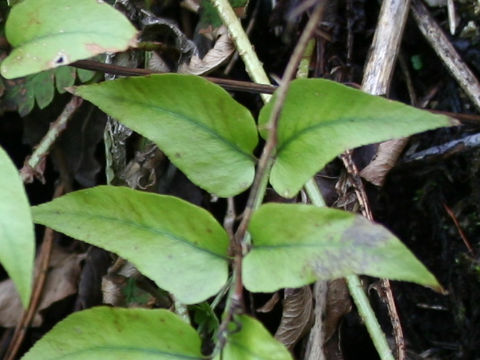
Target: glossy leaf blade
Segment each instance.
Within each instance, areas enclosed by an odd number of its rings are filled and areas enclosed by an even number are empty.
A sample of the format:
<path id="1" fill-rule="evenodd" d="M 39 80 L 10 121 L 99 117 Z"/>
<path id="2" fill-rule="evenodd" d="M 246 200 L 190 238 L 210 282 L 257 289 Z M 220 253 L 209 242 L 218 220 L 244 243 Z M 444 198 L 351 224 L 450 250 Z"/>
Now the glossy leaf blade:
<path id="1" fill-rule="evenodd" d="M 100 186 L 95 188 L 74 192 L 45 204 L 33 207 L 33 220 L 75 238 L 116 253 L 130 261 L 145 275 L 150 278 L 160 287 L 171 292 L 182 302 L 188 304 L 200 302 L 217 293 L 226 282 L 228 269 L 227 255 L 228 247 L 228 237 L 225 231 L 207 211 L 177 198 L 132 190 L 128 188 L 108 186 Z"/>
<path id="2" fill-rule="evenodd" d="M 452 125 L 448 117 L 434 114 L 408 106 L 404 104 L 368 94 L 325 79 L 298 79 L 292 82 L 281 115 L 278 127 L 278 138 L 276 160 L 271 171 L 270 182 L 277 192 L 285 197 L 293 197 L 310 178 L 336 156 L 346 150 L 368 144 L 406 136 L 431 129 Z M 275 97 L 261 111 L 259 119 L 259 128 L 264 128 L 269 119 Z M 265 130 L 262 135 L 266 135 Z"/>
<path id="3" fill-rule="evenodd" d="M 166 310 L 136 309 L 128 309 L 104 307 L 98 307 L 74 313 L 59 323 L 48 333 L 33 346 L 33 347 L 22 359 L 70 359 L 80 360 L 103 359 L 107 360 L 120 359 L 128 360 L 159 359 L 171 360 L 176 359 L 202 359 L 200 338 L 194 329 L 174 314 Z"/>
<path id="4" fill-rule="evenodd" d="M 24 76 L 97 55 L 106 52 L 117 52 L 126 50 L 130 46 L 134 46 L 136 39 L 136 30 L 121 13 L 105 2 L 94 0 L 25 0 L 12 8 L 5 26 L 5 31 L 8 41 L 14 48 L 7 58 L 1 63 L 1 75 L 9 79 Z"/>
<path id="5" fill-rule="evenodd" d="M 173 163 L 187 175 L 191 181 L 208 191 L 222 197 L 234 196 L 248 188 L 253 181 L 255 160 L 252 153 L 258 141 L 255 123 L 249 111 L 231 98 L 229 94 L 221 88 L 201 78 L 189 75 L 166 74 L 116 80 L 77 87 L 74 93 L 89 101 L 130 128 L 153 141 L 164 151 Z"/>
<path id="6" fill-rule="evenodd" d="M 247 315 L 241 315 L 236 318 L 237 323 L 234 325 L 239 326 L 238 331 L 232 331 L 228 336 L 226 344 L 223 350 L 222 358 L 219 354 L 214 360 L 224 359 L 222 360 L 292 360 L 293 358 L 284 345 L 277 341 L 259 321 Z"/>
<path id="7" fill-rule="evenodd" d="M 34 261 L 35 241 L 33 226 L 29 203 L 20 177 L 16 168 L 4 150 L 0 146 L 0 258 L 0 262 L 3 266 L 14 283 L 19 294 L 23 305 L 27 308 L 30 298 L 31 292 Z"/>
<path id="8" fill-rule="evenodd" d="M 246 289 L 256 292 L 272 292 L 282 288 L 290 288 L 304 286 L 318 279 L 329 280 L 353 274 L 363 274 L 383 278 L 413 282 L 441 290 L 441 288 L 434 276 L 415 257 L 402 242 L 381 225 L 371 223 L 363 217 L 339 210 L 327 208 L 320 208 L 308 205 L 278 204 L 266 204 L 253 214 L 249 229 L 253 242 L 253 247 L 244 259 L 243 268 L 243 278 Z"/>

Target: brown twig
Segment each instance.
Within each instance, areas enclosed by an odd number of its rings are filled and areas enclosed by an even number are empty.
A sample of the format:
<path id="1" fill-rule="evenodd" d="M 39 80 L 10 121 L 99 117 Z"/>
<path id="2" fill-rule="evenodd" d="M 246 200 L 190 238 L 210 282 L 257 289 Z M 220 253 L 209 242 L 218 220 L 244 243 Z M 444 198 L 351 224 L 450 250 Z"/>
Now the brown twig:
<path id="1" fill-rule="evenodd" d="M 466 247 L 472 256 L 476 256 L 475 252 L 473 248 L 462 229 L 458 221 L 458 220 L 452 210 L 444 203 L 443 204 L 444 208 L 449 216 L 451 218 L 455 225 L 460 236 Z"/>
<path id="2" fill-rule="evenodd" d="M 414 18 L 420 30 L 444 64 L 470 99 L 475 107 L 480 111 L 480 83 L 472 72 L 462 59 L 441 28 L 434 19 L 425 6 L 420 0 L 412 0 L 411 10 Z"/>
<path id="3" fill-rule="evenodd" d="M 70 65 L 78 68 L 96 71 L 123 76 L 142 76 L 161 73 L 152 70 L 136 68 L 130 68 L 122 66 L 102 63 L 100 62 L 88 60 L 80 60 Z M 275 86 L 250 82 L 226 79 L 211 77 L 203 77 L 206 79 L 231 91 L 239 91 L 255 93 L 260 93 L 271 94 L 276 90 Z"/>
<path id="4" fill-rule="evenodd" d="M 42 294 L 47 277 L 55 231 L 49 228 L 45 228 L 45 230 L 42 245 L 38 256 L 39 260 L 39 268 L 35 278 L 33 291 L 28 309 L 24 311 L 21 319 L 16 328 L 9 347 L 4 360 L 14 360 L 16 357 L 25 337 L 27 331 L 37 310 L 42 298 Z M 64 191 L 64 184 L 60 183 L 56 188 L 53 197 L 54 199 L 62 195 Z"/>
<path id="5" fill-rule="evenodd" d="M 386 95 L 388 92 L 408 13 L 409 0 L 387 0 L 382 3 L 378 22 L 371 48 L 371 52 L 365 67 L 362 85 L 362 90 L 374 95 Z M 389 279 L 383 279 L 382 284 L 390 318 L 396 343 L 397 355 L 397 360 L 402 360 L 406 358 L 404 336 Z M 364 216 L 372 222 L 374 219 L 360 174 L 353 160 L 351 150 L 343 154 L 342 159 L 347 170 L 351 176 L 356 194 Z M 380 144 L 377 155 L 393 144 L 398 149 L 403 149 L 406 143 L 406 139 L 396 139 L 395 143 L 389 142 Z M 387 164 L 394 163 L 401 152 L 388 150 L 391 156 L 378 156 L 376 160 L 383 160 Z M 374 161 L 365 168 L 379 168 L 378 164 Z M 381 178 L 385 178 L 386 172 Z"/>

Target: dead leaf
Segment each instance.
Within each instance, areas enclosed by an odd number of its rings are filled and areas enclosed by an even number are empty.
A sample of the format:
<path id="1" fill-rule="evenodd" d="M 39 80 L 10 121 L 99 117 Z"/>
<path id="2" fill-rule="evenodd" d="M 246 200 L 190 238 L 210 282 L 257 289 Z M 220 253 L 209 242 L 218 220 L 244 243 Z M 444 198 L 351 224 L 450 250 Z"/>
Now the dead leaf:
<path id="1" fill-rule="evenodd" d="M 77 292 L 77 287 L 80 270 L 80 263 L 85 255 L 83 254 L 71 254 L 66 252 L 57 246 L 53 246 L 50 265 L 45 286 L 43 291 L 43 295 L 36 313 L 33 319 L 32 326 L 37 327 L 41 326 L 43 320 L 40 312 L 46 309 L 55 302 L 59 301 Z M 5 327 L 15 327 L 23 312 L 23 308 L 12 281 L 9 279 L 0 283 L 0 326 Z M 37 258 L 35 268 L 35 273 L 39 272 L 38 265 L 39 263 Z"/>
<path id="2" fill-rule="evenodd" d="M 233 43 L 228 34 L 228 32 L 225 26 L 221 26 L 216 32 L 218 37 L 213 48 L 209 50 L 203 58 L 201 58 L 197 55 L 193 55 L 188 63 L 181 64 L 179 67 L 178 72 L 188 74 L 199 75 L 203 75 L 214 70 L 228 60 L 235 50 Z"/>
<path id="3" fill-rule="evenodd" d="M 327 342 L 333 335 L 336 331 L 342 318 L 351 311 L 352 304 L 347 286 L 344 279 L 336 279 L 328 283 L 328 287 L 326 309 L 326 313 L 324 322 L 325 336 L 325 342 Z"/>
<path id="4" fill-rule="evenodd" d="M 275 334 L 275 338 L 286 346 L 289 350 L 293 350 L 296 344 L 311 327 L 312 323 L 313 307 L 312 292 L 309 286 L 296 289 L 285 289 L 281 322 Z"/>
<path id="5" fill-rule="evenodd" d="M 373 161 L 364 168 L 360 173 L 361 177 L 375 185 L 382 186 L 385 180 L 386 175 L 395 165 L 400 155 L 408 141 L 408 138 L 401 138 L 388 141 L 381 143 L 378 148 L 377 153 Z"/>

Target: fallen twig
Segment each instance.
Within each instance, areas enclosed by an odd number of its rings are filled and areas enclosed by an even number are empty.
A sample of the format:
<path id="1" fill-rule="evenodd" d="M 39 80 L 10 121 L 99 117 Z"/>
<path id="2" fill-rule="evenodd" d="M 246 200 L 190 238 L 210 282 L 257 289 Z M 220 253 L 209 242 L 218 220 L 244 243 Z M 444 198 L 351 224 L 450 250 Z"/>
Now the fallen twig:
<path id="1" fill-rule="evenodd" d="M 413 16 L 420 30 L 426 39 L 443 62 L 452 75 L 457 81 L 460 86 L 471 100 L 475 107 L 480 111 L 480 83 L 472 72 L 462 59 L 440 27 L 431 15 L 421 0 L 412 0 L 411 8 Z"/>

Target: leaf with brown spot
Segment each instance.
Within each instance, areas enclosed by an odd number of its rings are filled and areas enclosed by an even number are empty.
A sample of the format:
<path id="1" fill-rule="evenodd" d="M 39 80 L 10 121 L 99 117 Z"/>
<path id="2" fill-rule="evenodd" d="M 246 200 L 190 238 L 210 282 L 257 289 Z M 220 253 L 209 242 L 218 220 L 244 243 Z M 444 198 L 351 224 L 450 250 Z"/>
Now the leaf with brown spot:
<path id="1" fill-rule="evenodd" d="M 272 292 L 282 288 L 298 287 L 313 283 L 316 279 L 329 280 L 353 274 L 363 274 L 384 278 L 414 282 L 438 290 L 442 289 L 435 278 L 395 236 L 382 226 L 370 222 L 361 216 L 330 208 L 318 208 L 310 205 L 269 203 L 263 206 L 254 213 L 249 228 L 253 243 L 251 250 L 244 259 L 243 268 L 243 278 L 246 289 L 255 292 Z"/>
<path id="2" fill-rule="evenodd" d="M 106 52 L 118 52 L 126 50 L 131 46 L 135 46 L 137 31 L 124 15 L 105 2 L 94 0 L 73 1 L 69 0 L 25 0 L 12 8 L 8 17 L 5 27 L 6 36 L 9 42 L 14 48 L 7 58 L 1 63 L 1 75 L 9 79 L 24 76 L 97 55 Z"/>

